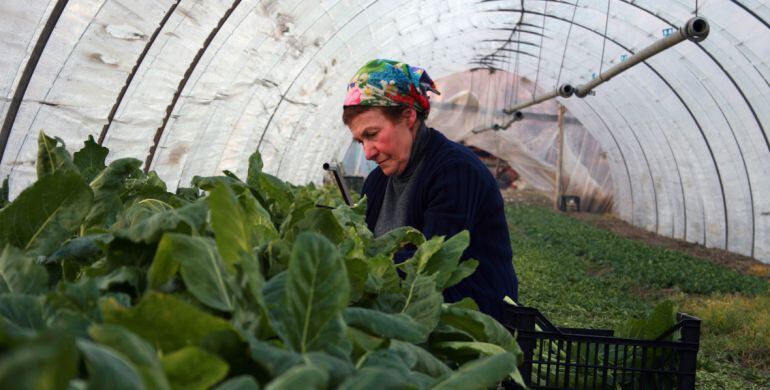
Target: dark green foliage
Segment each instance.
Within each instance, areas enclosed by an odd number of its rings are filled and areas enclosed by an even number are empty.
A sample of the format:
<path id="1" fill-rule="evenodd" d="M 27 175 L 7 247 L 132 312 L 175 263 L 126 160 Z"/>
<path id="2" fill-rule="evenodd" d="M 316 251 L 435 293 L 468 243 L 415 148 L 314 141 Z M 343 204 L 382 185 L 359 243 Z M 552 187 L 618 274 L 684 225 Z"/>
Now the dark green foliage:
<path id="1" fill-rule="evenodd" d="M 31 255 L 47 255 L 52 253 L 67 239 L 77 232 L 83 220 L 91 208 L 93 197 L 93 193 L 80 175 L 70 170 L 62 170 L 48 174 L 26 189 L 9 205 L 0 211 L 0 245 L 9 244 L 21 249 Z"/>
<path id="2" fill-rule="evenodd" d="M 415 229 L 402 229 L 375 240 L 364 222 L 365 200 L 351 207 L 343 204 L 335 189 L 292 186 L 263 171 L 259 154 L 252 155 L 245 183 L 229 171 L 223 176 L 194 178 L 193 187 L 170 193 L 155 173 L 144 174 L 137 159 L 118 159 L 105 167 L 106 150 L 90 139 L 72 159 L 60 140 L 41 134 L 37 165 L 39 180 L 0 211 L 0 387 L 7 388 L 210 388 L 229 389 L 357 388 L 374 384 L 377 388 L 488 387 L 511 375 L 516 378 L 517 344 L 495 320 L 477 311 L 474 303 L 444 305 L 441 291 L 471 273 L 477 262 L 470 260 L 457 264 L 469 241 L 467 233 L 427 240 Z M 400 278 L 392 259 L 393 252 L 406 245 L 417 246 L 417 254 L 401 266 L 405 277 Z"/>
<path id="3" fill-rule="evenodd" d="M 9 188 L 8 177 L 7 177 L 3 179 L 2 185 L 0 185 L 0 209 L 4 208 L 8 203 L 9 205 Z"/>
<path id="4" fill-rule="evenodd" d="M 87 182 L 91 182 L 105 167 L 105 160 L 109 151 L 107 148 L 97 144 L 94 140 L 93 136 L 89 136 L 88 140 L 85 141 L 84 148 L 73 154 L 73 161 Z"/>
<path id="5" fill-rule="evenodd" d="M 768 294 L 767 283 L 754 277 L 740 275 L 729 269 L 670 250 L 652 247 L 642 243 L 629 240 L 542 207 L 510 204 L 506 207 L 514 254 L 514 262 L 520 283 L 520 301 L 523 305 L 536 307 L 557 326 L 621 330 L 635 318 L 649 318 L 654 308 L 661 300 L 672 299 L 689 314 L 704 315 L 692 307 L 704 307 L 703 301 L 715 300 L 730 308 L 738 306 L 738 302 L 755 302 L 753 307 L 761 307 Z M 698 359 L 697 381 L 704 389 L 733 388 L 767 388 L 767 373 L 752 371 L 738 360 L 732 350 L 747 351 L 746 345 L 758 346 L 755 334 L 746 337 L 750 340 L 743 344 L 732 333 L 717 336 L 707 333 L 714 325 L 707 316 L 703 316 L 701 344 Z M 695 285 L 689 281 L 671 284 L 671 271 L 678 273 L 687 271 L 686 279 L 718 280 L 718 284 L 690 292 L 683 292 L 686 286 Z M 748 315 L 737 315 L 731 312 L 734 318 L 725 318 L 724 312 L 717 312 L 718 318 L 746 325 L 748 329 L 766 329 L 762 320 L 746 323 Z M 656 256 L 665 256 L 672 260 L 673 264 L 659 264 Z M 626 251 L 617 251 L 611 243 L 620 243 Z M 739 295 L 718 293 L 718 291 L 737 291 Z M 637 278 L 637 271 L 646 278 Z"/>
<path id="6" fill-rule="evenodd" d="M 542 208 L 518 206 L 508 207 L 508 220 L 516 223 L 516 232 L 562 259 L 586 261 L 605 271 L 606 278 L 612 278 L 628 285 L 638 285 L 655 288 L 675 288 L 685 292 L 702 294 L 739 292 L 752 295 L 767 292 L 768 288 L 767 283 L 760 278 L 746 276 L 732 270 L 667 249 L 649 246 L 639 242 L 623 238 L 571 218 L 566 218 Z"/>

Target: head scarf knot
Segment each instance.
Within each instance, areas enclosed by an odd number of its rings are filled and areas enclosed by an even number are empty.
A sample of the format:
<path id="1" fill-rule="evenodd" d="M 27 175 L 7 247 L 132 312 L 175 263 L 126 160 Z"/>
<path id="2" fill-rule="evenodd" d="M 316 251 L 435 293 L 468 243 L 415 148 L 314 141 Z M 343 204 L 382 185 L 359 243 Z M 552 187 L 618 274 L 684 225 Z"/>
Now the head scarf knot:
<path id="1" fill-rule="evenodd" d="M 375 59 L 364 65 L 349 82 L 344 107 L 351 106 L 399 106 L 406 105 L 427 116 L 430 110 L 428 91 L 439 94 L 433 81 L 424 69 L 396 61 L 384 59 Z"/>

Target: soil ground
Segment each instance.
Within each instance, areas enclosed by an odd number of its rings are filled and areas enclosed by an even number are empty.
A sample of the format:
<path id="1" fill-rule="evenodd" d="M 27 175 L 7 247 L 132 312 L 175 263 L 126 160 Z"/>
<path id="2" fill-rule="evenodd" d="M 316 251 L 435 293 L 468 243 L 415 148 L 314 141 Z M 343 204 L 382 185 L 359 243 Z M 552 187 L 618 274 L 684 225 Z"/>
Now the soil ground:
<path id="1" fill-rule="evenodd" d="M 719 249 L 705 247 L 701 245 L 658 235 L 654 233 L 632 225 L 609 214 L 598 214 L 578 212 L 569 212 L 565 214 L 616 234 L 631 239 L 641 241 L 647 244 L 667 248 L 731 268 L 743 274 L 763 277 L 770 280 L 770 264 L 764 264 L 753 258 Z M 541 193 L 529 190 L 503 190 L 502 194 L 505 201 L 547 207 L 553 207 L 553 201 Z"/>

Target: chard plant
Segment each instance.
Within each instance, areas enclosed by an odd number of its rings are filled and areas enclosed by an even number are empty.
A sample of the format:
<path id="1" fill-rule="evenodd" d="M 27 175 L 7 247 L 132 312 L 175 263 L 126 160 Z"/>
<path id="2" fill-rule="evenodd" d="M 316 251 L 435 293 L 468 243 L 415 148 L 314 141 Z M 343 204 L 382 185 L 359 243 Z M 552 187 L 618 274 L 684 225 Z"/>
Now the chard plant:
<path id="1" fill-rule="evenodd" d="M 9 203 L 5 181 L 0 196 L 0 388 L 254 389 L 335 388 L 488 388 L 508 379 L 522 383 L 516 367 L 521 353 L 511 333 L 492 318 L 480 312 L 470 298 L 450 305 L 443 302 L 442 291 L 474 272 L 476 260 L 459 261 L 470 237 L 465 231 L 453 237 L 426 238 L 413 228 L 401 228 L 375 239 L 364 223 L 365 199 L 350 208 L 327 188 L 293 186 L 264 172 L 259 153 L 251 156 L 245 181 L 230 172 L 214 177 L 196 177 L 190 186 L 171 193 L 155 173 L 144 174 L 139 159 L 123 158 L 104 165 L 108 150 L 89 138 L 82 149 L 70 156 L 62 141 L 40 133 L 37 166 L 38 180 Z M 396 267 L 391 256 L 407 244 L 417 247 L 414 257 Z"/>

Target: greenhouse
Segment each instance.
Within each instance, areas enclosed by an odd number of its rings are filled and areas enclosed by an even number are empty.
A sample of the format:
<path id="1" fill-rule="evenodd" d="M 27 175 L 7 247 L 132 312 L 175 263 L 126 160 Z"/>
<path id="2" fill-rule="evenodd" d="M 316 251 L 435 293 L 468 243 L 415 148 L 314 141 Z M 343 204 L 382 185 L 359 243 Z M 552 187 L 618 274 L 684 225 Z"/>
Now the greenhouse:
<path id="1" fill-rule="evenodd" d="M 0 7 L 0 388 L 201 388 L 240 389 L 413 388 L 758 389 L 770 386 L 770 4 L 765 0 L 464 0 L 424 1 L 185 0 L 7 0 Z"/>

